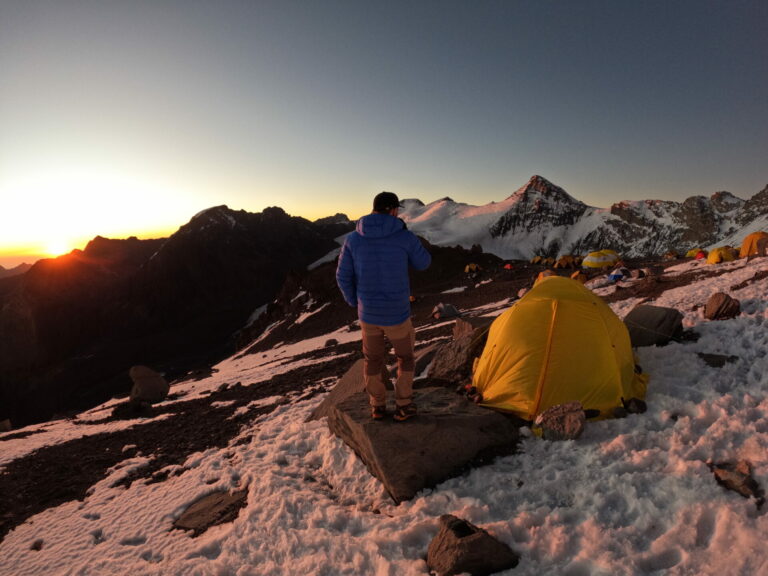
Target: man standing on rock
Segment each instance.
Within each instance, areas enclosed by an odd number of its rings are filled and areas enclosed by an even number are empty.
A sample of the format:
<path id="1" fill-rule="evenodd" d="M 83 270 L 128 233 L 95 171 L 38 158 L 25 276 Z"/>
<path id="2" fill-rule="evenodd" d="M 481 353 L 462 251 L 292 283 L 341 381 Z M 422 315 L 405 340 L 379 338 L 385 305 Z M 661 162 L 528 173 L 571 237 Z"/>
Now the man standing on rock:
<path id="1" fill-rule="evenodd" d="M 400 204 L 398 197 L 392 192 L 382 192 L 374 198 L 372 213 L 359 219 L 355 230 L 348 235 L 342 248 L 336 273 L 337 283 L 347 303 L 357 307 L 362 333 L 365 387 L 369 395 L 372 418 L 379 421 L 386 416 L 386 389 L 382 377 L 386 350 L 385 337 L 391 342 L 398 360 L 398 374 L 395 386 L 395 412 L 393 416 L 396 421 L 404 421 L 416 415 L 417 411 L 412 399 L 412 387 L 414 375 L 414 352 L 415 334 L 411 319 L 408 266 L 422 271 L 430 265 L 431 257 L 418 238 L 406 228 L 405 223 L 397 217 Z"/>

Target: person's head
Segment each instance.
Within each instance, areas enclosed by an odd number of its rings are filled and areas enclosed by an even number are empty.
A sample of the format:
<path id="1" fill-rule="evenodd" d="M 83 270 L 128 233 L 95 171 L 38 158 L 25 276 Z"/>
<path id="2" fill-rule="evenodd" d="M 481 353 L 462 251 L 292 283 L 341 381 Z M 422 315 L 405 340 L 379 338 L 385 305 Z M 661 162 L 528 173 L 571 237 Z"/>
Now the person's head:
<path id="1" fill-rule="evenodd" d="M 378 213 L 387 213 L 395 216 L 397 215 L 397 211 L 400 207 L 400 202 L 397 195 L 391 192 L 384 191 L 376 195 L 373 202 L 373 212 Z"/>

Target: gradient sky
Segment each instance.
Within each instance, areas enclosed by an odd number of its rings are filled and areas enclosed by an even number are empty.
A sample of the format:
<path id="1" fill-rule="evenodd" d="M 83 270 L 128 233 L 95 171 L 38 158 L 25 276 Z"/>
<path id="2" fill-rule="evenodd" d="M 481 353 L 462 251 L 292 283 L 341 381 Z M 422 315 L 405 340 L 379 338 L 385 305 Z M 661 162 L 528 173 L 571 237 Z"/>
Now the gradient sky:
<path id="1" fill-rule="evenodd" d="M 83 246 L 91 237 L 166 236 L 204 208 L 221 204 L 254 212 L 276 205 L 310 220 L 342 211 L 354 219 L 369 211 L 372 197 L 381 189 L 427 202 L 446 196 L 475 205 L 503 199 L 539 173 L 589 205 L 606 207 L 619 200 L 653 198 L 675 200 L 727 190 L 746 200 L 768 184 L 768 1 L 626 1 L 330 1 L 0 0 L 0 264 L 7 266 L 41 253 Z"/>

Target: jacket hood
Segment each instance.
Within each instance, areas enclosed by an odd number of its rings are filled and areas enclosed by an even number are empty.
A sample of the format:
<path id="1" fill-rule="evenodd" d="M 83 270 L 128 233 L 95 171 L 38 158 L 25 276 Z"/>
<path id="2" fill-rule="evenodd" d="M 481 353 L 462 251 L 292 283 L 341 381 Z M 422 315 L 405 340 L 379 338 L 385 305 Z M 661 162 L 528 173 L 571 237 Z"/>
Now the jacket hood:
<path id="1" fill-rule="evenodd" d="M 376 213 L 372 213 L 361 218 L 357 221 L 356 228 L 357 233 L 368 238 L 381 238 L 389 236 L 404 229 L 405 225 L 403 221 L 395 217 L 388 214 Z"/>

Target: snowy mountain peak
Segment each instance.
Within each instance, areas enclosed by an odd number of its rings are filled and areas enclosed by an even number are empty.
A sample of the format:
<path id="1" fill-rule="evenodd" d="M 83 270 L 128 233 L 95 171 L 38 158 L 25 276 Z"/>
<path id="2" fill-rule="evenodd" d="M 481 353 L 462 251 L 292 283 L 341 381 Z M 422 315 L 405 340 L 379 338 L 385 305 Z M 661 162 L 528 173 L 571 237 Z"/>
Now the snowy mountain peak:
<path id="1" fill-rule="evenodd" d="M 619 251 L 626 258 L 659 256 L 671 250 L 683 252 L 695 247 L 710 248 L 726 240 L 739 243 L 748 232 L 768 227 L 768 186 L 746 202 L 726 191 L 716 192 L 710 196 L 692 196 L 681 202 L 658 200 L 621 201 L 606 209 L 591 207 L 572 197 L 563 189 L 539 175 L 533 175 L 526 184 L 502 201 L 481 206 L 469 206 L 446 198 L 424 205 L 417 201 L 406 203 L 401 213 L 411 229 L 436 245 L 462 245 L 465 249 L 478 244 L 486 251 L 506 259 L 528 259 L 536 255 L 557 257 L 566 254 L 585 254 L 594 250 L 609 248 Z"/>
<path id="2" fill-rule="evenodd" d="M 200 212 L 193 216 L 187 226 L 198 230 L 210 227 L 219 227 L 223 225 L 226 228 L 233 228 L 237 225 L 236 212 L 225 205 L 211 207 Z"/>
<path id="3" fill-rule="evenodd" d="M 715 210 L 721 213 L 731 212 L 740 208 L 745 204 L 744 200 L 735 196 L 729 192 L 725 191 L 714 192 L 710 198 L 710 201 Z"/>
<path id="4" fill-rule="evenodd" d="M 513 193 L 510 198 L 515 197 L 524 197 L 533 195 L 539 197 L 554 199 L 561 198 L 565 199 L 569 201 L 576 202 L 564 189 L 556 185 L 539 175 L 533 175 L 525 185 Z"/>
<path id="5" fill-rule="evenodd" d="M 553 184 L 541 176 L 533 175 L 527 184 L 519 189 L 507 199 L 512 202 L 510 208 L 490 227 L 489 234 L 494 238 L 519 235 L 523 233 L 540 235 L 549 233 L 553 228 L 573 225 L 577 218 L 581 216 L 587 208 L 585 204 L 575 199 L 560 187 Z"/>

